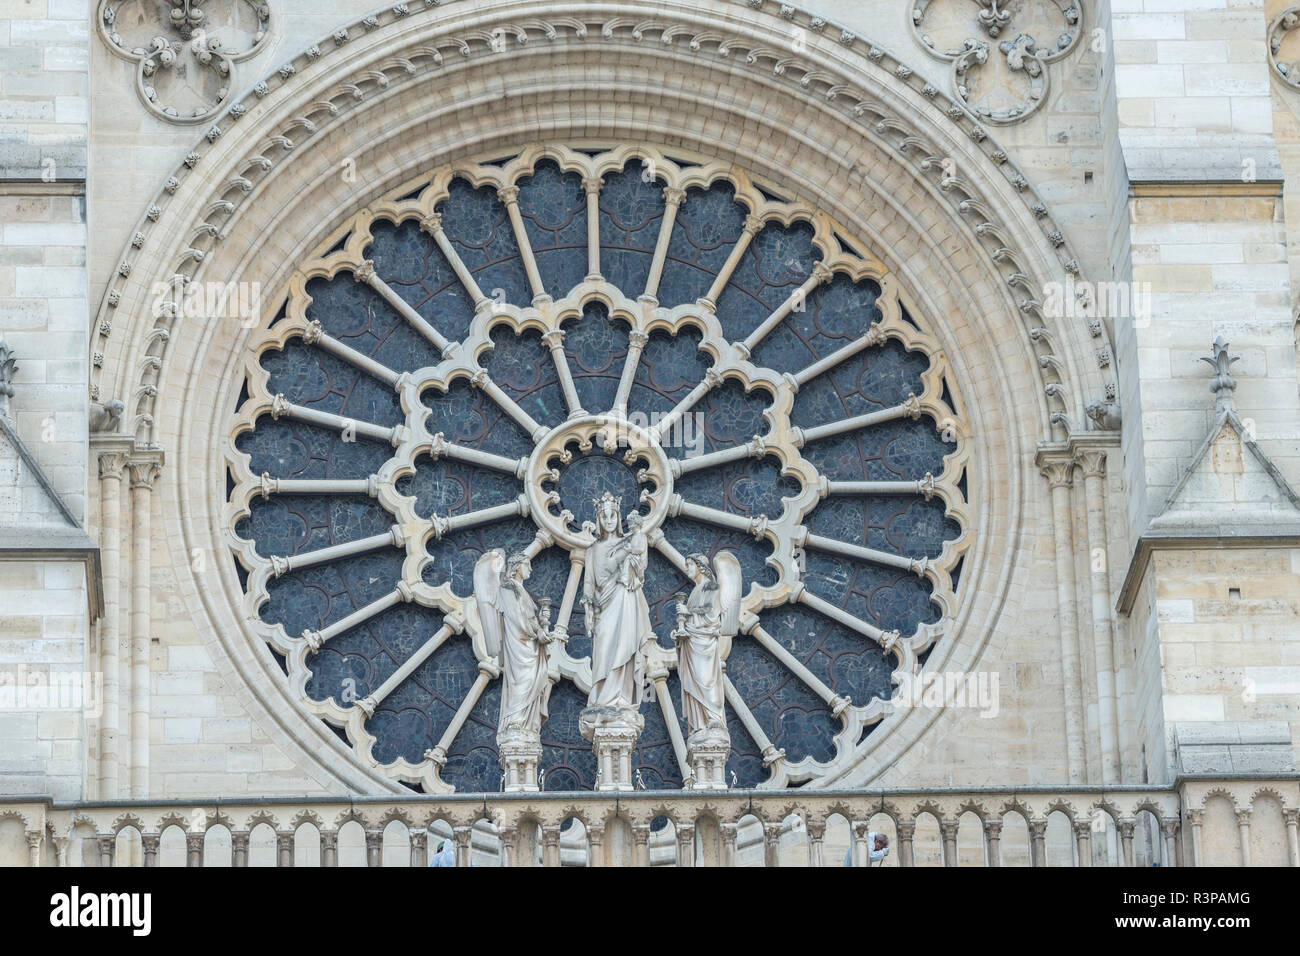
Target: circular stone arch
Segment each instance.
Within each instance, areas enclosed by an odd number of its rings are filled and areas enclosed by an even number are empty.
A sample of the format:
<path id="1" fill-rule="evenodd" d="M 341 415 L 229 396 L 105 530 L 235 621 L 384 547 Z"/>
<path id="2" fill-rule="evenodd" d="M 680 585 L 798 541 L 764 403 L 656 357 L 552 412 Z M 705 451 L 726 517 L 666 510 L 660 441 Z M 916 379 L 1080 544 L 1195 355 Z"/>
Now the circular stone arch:
<path id="1" fill-rule="evenodd" d="M 628 3 L 573 3 L 563 7 L 520 0 L 391 7 L 333 33 L 267 78 L 220 116 L 146 209 L 100 305 L 98 345 L 105 358 L 93 386 L 98 400 L 121 399 L 137 443 L 161 445 L 169 461 L 160 490 L 169 553 L 155 559 L 177 570 L 178 588 L 227 679 L 265 728 L 275 727 L 300 764 L 320 781 L 379 793 L 401 786 L 359 763 L 329 729 L 291 704 L 278 666 L 240 618 L 241 587 L 226 544 L 224 450 L 241 386 L 239 370 L 253 330 L 234 320 L 203 322 L 184 318 L 159 288 L 191 281 L 240 282 L 259 288 L 267 305 L 282 301 L 297 264 L 356 212 L 434 166 L 543 141 L 598 145 L 637 143 L 732 163 L 828 214 L 862 253 L 876 256 L 917 307 L 917 318 L 939 342 L 960 387 L 973 450 L 968 479 L 974 539 L 958 598 L 927 666 L 971 668 L 1005 615 L 1014 617 L 1029 565 L 1020 541 L 1046 521 L 1031 460 L 1037 441 L 1063 437 L 1066 423 L 1082 424 L 1084 403 L 1106 387 L 1086 327 L 1043 314 L 1041 290 L 1077 271 L 1068 245 L 1022 176 L 980 126 L 886 51 L 802 11 L 714 1 L 658 5 L 652 19 Z M 916 709 L 893 714 L 857 748 L 850 768 L 828 783 L 861 785 L 895 761 L 924 734 L 935 714 Z M 806 53 L 789 49 L 792 25 L 811 31 Z M 197 548 L 223 557 L 196 572 L 188 557 Z"/>

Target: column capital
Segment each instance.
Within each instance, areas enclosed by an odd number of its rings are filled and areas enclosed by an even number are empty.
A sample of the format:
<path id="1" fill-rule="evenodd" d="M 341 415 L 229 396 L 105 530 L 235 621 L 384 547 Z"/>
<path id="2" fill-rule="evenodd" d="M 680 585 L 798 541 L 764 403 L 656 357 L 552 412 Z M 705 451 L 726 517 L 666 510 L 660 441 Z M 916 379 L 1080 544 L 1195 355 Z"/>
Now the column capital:
<path id="1" fill-rule="evenodd" d="M 1077 452 L 1075 459 L 1082 472 L 1084 479 L 1105 477 L 1106 472 L 1107 455 L 1105 451 L 1098 449 L 1090 449 Z"/>
<path id="2" fill-rule="evenodd" d="M 1053 459 L 1040 462 L 1040 474 L 1047 479 L 1050 488 L 1054 490 L 1063 487 L 1068 488 L 1072 486 L 1075 463 L 1073 459 L 1061 460 Z"/>
<path id="3" fill-rule="evenodd" d="M 134 459 L 129 462 L 130 476 L 130 486 L 133 490 L 140 489 L 152 491 L 161 472 L 161 462 L 153 459 L 142 460 Z"/>
<path id="4" fill-rule="evenodd" d="M 100 480 L 107 479 L 121 480 L 123 469 L 127 466 L 128 456 L 124 452 L 118 451 L 101 453 L 98 457 L 98 472 Z"/>

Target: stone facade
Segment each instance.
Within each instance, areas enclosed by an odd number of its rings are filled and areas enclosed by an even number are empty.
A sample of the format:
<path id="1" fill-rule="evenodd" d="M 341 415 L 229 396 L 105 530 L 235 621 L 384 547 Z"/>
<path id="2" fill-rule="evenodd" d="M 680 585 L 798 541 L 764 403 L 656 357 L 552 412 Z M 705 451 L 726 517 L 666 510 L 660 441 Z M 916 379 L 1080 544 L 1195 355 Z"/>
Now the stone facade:
<path id="1" fill-rule="evenodd" d="M 1277 803 L 1276 839 L 1295 832 L 1296 795 L 1286 784 L 1300 754 L 1300 404 L 1293 199 L 1284 186 L 1300 154 L 1300 94 L 1273 65 L 1300 56 L 1279 26 L 1283 4 L 1132 0 L 1084 4 L 1068 53 L 1046 57 L 1056 24 L 1033 21 L 1047 93 L 1034 107 L 1032 70 L 1016 71 L 966 5 L 937 0 L 926 6 L 991 44 L 990 64 L 964 71 L 926 48 L 907 5 L 822 0 L 811 11 L 767 0 L 663 2 L 650 19 L 615 0 L 576 3 L 561 18 L 531 0 L 415 2 L 394 7 L 270 0 L 264 41 L 234 65 L 231 91 L 210 120 L 177 123 L 145 107 L 132 63 L 104 39 L 104 8 L 125 23 L 147 11 L 37 1 L 2 5 L 0 338 L 17 356 L 8 421 L 50 487 L 36 480 L 16 445 L 0 434 L 0 667 L 103 675 L 102 714 L 0 712 L 0 793 L 66 801 L 407 793 L 299 704 L 252 622 L 231 546 L 226 468 L 249 353 L 268 337 L 269 313 L 253 324 L 168 313 L 175 280 L 252 283 L 275 305 L 360 211 L 399 201 L 404 187 L 444 165 L 514 154 L 532 143 L 656 148 L 699 164 L 733 164 L 762 184 L 784 184 L 878 260 L 951 370 L 972 449 L 966 476 L 973 543 L 922 671 L 996 679 L 998 712 L 951 706 L 895 708 L 817 786 L 882 788 L 1151 785 L 1176 798 L 1184 845 L 1217 814 Z M 1283 780 L 1271 793 L 1192 793 L 1179 781 L 1202 772 Z M 1217 336 L 1229 343 L 1233 420 L 1226 423 L 1205 363 Z M 1241 862 L 1241 831 L 1226 845 L 1216 833 L 1197 857 Z M 975 858 L 967 836 L 933 842 L 934 859 Z M 1024 112 L 1022 117 L 967 112 L 959 97 Z M 1055 824 L 1043 847 L 1071 848 L 1071 824 Z M 1249 860 L 1275 860 L 1258 833 Z M 829 810 L 801 818 L 824 828 Z M 1269 30 L 1283 39 L 1270 62 Z"/>

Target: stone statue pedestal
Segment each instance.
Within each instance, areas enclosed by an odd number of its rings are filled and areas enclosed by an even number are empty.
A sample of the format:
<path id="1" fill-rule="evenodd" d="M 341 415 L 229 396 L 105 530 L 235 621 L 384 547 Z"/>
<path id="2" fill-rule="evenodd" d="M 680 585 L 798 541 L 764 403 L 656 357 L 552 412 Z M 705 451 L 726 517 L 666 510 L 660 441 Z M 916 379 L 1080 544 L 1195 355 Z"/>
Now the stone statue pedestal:
<path id="1" fill-rule="evenodd" d="M 687 761 L 693 772 L 692 790 L 728 790 L 725 776 L 727 760 L 731 750 L 729 733 L 725 726 L 709 726 L 690 735 L 687 741 Z"/>
<path id="2" fill-rule="evenodd" d="M 542 753 L 539 733 L 520 728 L 512 727 L 498 733 L 497 738 L 500 763 L 505 775 L 504 792 L 539 792 L 538 769 Z"/>
<path id="3" fill-rule="evenodd" d="M 592 741 L 598 769 L 597 791 L 630 791 L 634 789 L 631 765 L 631 753 L 644 726 L 644 720 L 635 708 L 589 707 L 580 712 L 579 730 L 585 739 Z"/>

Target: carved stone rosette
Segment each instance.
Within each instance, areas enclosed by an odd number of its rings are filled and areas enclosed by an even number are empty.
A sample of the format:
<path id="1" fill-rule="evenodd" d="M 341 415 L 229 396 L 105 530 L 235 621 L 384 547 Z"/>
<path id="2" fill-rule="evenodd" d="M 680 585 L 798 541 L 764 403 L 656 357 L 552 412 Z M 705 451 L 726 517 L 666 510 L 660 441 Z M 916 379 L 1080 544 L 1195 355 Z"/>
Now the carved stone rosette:
<path id="1" fill-rule="evenodd" d="M 101 38 L 115 55 L 136 64 L 135 88 L 143 104 L 157 117 L 176 123 L 191 124 L 211 119 L 227 105 L 234 80 L 234 63 L 252 57 L 262 49 L 269 34 L 271 7 L 265 0 L 207 0 L 202 9 L 196 0 L 100 0 L 96 21 Z M 208 137 L 213 140 L 221 132 L 215 126 Z"/>
<path id="2" fill-rule="evenodd" d="M 950 0 L 915 0 L 909 20 L 914 35 L 927 54 L 951 63 L 952 95 L 984 123 L 1013 124 L 1035 112 L 1046 100 L 1049 89 L 1049 64 L 1073 52 L 1083 32 L 1083 7 L 1075 0 L 1052 0 L 1038 8 L 1003 0 L 978 0 L 978 11 L 970 13 L 970 5 Z M 1039 15 L 1042 9 L 1052 12 L 1045 20 Z"/>

